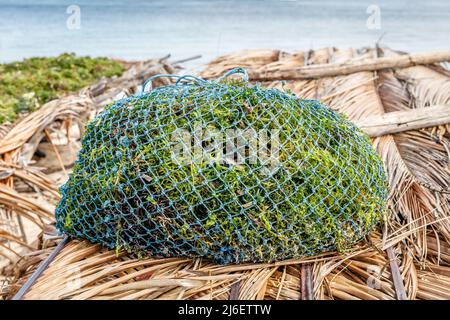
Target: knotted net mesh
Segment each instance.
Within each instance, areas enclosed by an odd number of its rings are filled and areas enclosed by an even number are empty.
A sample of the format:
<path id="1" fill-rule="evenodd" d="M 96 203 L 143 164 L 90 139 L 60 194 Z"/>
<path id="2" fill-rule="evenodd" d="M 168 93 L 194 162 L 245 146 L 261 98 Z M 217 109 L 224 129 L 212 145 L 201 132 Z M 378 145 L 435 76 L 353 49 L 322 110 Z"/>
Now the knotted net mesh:
<path id="1" fill-rule="evenodd" d="M 237 68 L 216 81 L 207 81 L 189 76 L 177 76 L 176 84 L 154 89 L 149 92 L 123 99 L 112 105 L 90 122 L 82 140 L 82 149 L 68 181 L 61 189 L 62 197 L 56 209 L 57 228 L 69 235 L 142 256 L 185 257 L 207 257 L 218 263 L 265 262 L 318 254 L 330 250 L 345 250 L 364 237 L 383 216 L 387 192 L 385 175 L 382 162 L 371 145 L 369 138 L 343 116 L 313 100 L 301 100 L 291 93 L 249 84 L 245 76 L 243 80 L 227 77 L 233 73 L 246 72 Z"/>

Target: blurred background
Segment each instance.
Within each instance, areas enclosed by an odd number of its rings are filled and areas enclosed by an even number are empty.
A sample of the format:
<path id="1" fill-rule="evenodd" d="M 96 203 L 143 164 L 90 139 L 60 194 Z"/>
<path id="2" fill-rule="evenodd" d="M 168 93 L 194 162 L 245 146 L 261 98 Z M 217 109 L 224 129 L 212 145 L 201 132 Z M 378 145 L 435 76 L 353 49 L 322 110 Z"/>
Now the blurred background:
<path id="1" fill-rule="evenodd" d="M 327 46 L 347 46 L 351 47 L 372 46 L 381 38 L 381 43 L 394 49 L 415 52 L 447 49 L 450 38 L 450 13 L 448 0 L 409 1 L 403 0 L 379 1 L 347 1 L 339 3 L 332 0 L 305 1 L 289 0 L 140 0 L 131 1 L 121 0 L 48 0 L 44 1 L 20 0 L 0 0 L 0 62 L 8 62 L 34 56 L 53 56 L 65 52 L 73 52 L 79 55 L 104 56 L 132 60 L 161 56 L 171 53 L 173 58 L 180 59 L 201 53 L 201 61 L 206 62 L 220 55 L 243 49 L 262 48 L 272 48 L 290 51 L 315 49 Z"/>

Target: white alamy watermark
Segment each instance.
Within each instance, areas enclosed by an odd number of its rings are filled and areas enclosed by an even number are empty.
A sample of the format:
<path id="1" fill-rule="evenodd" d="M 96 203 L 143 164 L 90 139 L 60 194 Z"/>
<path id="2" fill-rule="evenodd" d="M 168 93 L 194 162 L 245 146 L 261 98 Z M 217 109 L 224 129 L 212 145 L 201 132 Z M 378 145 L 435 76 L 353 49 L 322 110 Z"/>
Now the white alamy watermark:
<path id="1" fill-rule="evenodd" d="M 65 271 L 64 272 L 66 279 L 66 289 L 70 291 L 75 291 L 81 288 L 81 270 L 79 266 L 70 266 L 70 265 L 65 267 Z M 55 283 L 57 282 L 55 279 Z"/>
<path id="2" fill-rule="evenodd" d="M 367 285 L 369 288 L 377 290 L 381 288 L 381 275 L 382 271 L 380 267 L 375 265 L 369 265 L 367 268 L 367 272 L 369 275 L 367 279 Z"/>
<path id="3" fill-rule="evenodd" d="M 373 4 L 372 4 L 367 7 L 366 12 L 369 16 L 366 21 L 366 25 L 368 29 L 373 30 L 377 30 L 381 29 L 381 11 L 380 6 Z"/>
<path id="4" fill-rule="evenodd" d="M 66 21 L 66 27 L 70 30 L 76 30 L 81 29 L 81 10 L 79 6 L 77 5 L 71 5 L 67 7 L 66 12 L 69 15 Z"/>
<path id="5" fill-rule="evenodd" d="M 264 130 L 246 129 L 227 129 L 223 131 L 215 129 L 205 129 L 200 125 L 195 125 L 192 131 L 182 129 L 178 129 L 173 132 L 171 136 L 172 146 L 172 159 L 181 165 L 204 163 L 210 164 L 217 163 L 226 166 L 242 166 L 243 164 L 258 165 L 262 167 L 266 173 L 270 174 L 279 167 L 279 130 L 271 129 Z"/>

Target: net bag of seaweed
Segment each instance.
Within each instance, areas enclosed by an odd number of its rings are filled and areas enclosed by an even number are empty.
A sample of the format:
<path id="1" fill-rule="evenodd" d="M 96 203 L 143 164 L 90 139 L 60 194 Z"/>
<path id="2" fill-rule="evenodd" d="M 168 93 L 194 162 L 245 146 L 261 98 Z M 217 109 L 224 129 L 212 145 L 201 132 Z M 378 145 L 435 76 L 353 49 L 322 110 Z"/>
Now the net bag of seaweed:
<path id="1" fill-rule="evenodd" d="M 56 210 L 57 229 L 75 238 L 85 239 L 140 256 L 171 257 L 207 257 L 220 264 L 251 262 L 266 262 L 313 255 L 332 250 L 343 251 L 362 239 L 384 215 L 387 192 L 386 179 L 382 162 L 371 145 L 369 138 L 343 116 L 314 100 L 301 100 L 291 93 L 250 84 L 245 70 L 238 68 L 211 82 L 190 76 L 159 75 L 175 78 L 172 85 L 161 87 L 118 101 L 88 123 L 77 162 L 67 183 L 61 188 L 62 196 Z"/>

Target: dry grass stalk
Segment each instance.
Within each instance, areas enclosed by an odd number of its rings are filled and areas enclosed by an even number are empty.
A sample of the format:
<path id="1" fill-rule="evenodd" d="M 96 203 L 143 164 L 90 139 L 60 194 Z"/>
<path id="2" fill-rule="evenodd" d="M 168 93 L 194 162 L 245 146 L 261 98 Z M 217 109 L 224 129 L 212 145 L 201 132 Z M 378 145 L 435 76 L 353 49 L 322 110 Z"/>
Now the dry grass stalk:
<path id="1" fill-rule="evenodd" d="M 238 299 L 301 299 L 301 274 L 298 266 L 306 263 L 311 264 L 314 299 L 398 299 L 386 250 L 390 247 L 396 258 L 394 268 L 404 287 L 404 294 L 409 299 L 448 298 L 450 249 L 450 197 L 443 190 L 450 188 L 450 141 L 448 126 L 440 125 L 427 129 L 390 134 L 373 139 L 373 143 L 385 162 L 391 189 L 389 214 L 384 225 L 364 243 L 344 255 L 329 253 L 317 257 L 283 261 L 272 264 L 216 266 L 203 259 L 152 259 L 136 260 L 122 254 L 117 258 L 113 252 L 85 242 L 71 241 L 58 256 L 25 297 L 30 298 L 75 299 L 229 299 L 231 288 L 239 286 Z M 401 69 L 377 71 L 362 69 L 350 74 L 323 77 L 309 80 L 265 81 L 264 85 L 292 90 L 301 97 L 323 99 L 332 108 L 345 114 L 353 121 L 360 121 L 374 115 L 381 116 L 392 111 L 409 111 L 416 108 L 427 108 L 434 105 L 444 105 L 450 103 L 449 76 L 443 68 L 401 65 Z M 388 50 L 326 49 L 289 54 L 275 50 L 254 50 L 223 57 L 210 63 L 202 76 L 213 77 L 234 66 L 243 66 L 253 70 L 266 70 L 271 73 L 286 72 L 308 66 L 309 70 L 321 70 L 324 64 L 335 66 L 360 66 L 380 52 L 387 57 L 395 58 L 382 61 L 399 61 L 396 53 Z M 17 281 L 9 287 L 8 296 L 15 292 L 50 250 L 45 249 L 20 260 L 14 271 Z M 39 183 L 39 188 L 49 195 L 55 196 L 42 178 L 28 174 Z M 94 101 L 109 101 L 118 90 L 111 88 L 110 93 L 97 95 Z M 103 82 L 91 90 L 100 92 L 108 85 Z M 19 168 L 22 175 L 31 170 L 29 166 Z M 23 204 L 21 210 L 26 212 L 31 209 Z M 162 67 L 158 64 L 153 71 Z M 18 155 L 12 154 L 10 160 Z"/>

